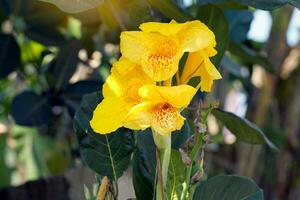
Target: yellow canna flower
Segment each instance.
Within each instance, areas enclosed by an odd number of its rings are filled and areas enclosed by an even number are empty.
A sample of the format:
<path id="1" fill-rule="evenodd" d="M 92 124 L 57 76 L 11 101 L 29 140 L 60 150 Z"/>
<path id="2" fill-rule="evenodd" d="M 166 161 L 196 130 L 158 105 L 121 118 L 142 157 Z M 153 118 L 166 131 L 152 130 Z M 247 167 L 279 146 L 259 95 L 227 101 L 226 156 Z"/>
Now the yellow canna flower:
<path id="1" fill-rule="evenodd" d="M 213 84 L 214 79 L 215 80 L 223 78 L 210 60 L 209 57 L 213 56 L 216 54 L 216 50 L 211 46 L 209 47 L 204 49 L 196 52 L 189 53 L 186 63 L 181 76 L 180 78 L 180 82 L 184 84 L 187 84 L 191 78 L 200 76 L 199 77 L 201 78 L 200 83 L 200 90 L 206 92 L 210 92 Z"/>
<path id="2" fill-rule="evenodd" d="M 94 111 L 92 119 L 90 122 L 92 129 L 96 132 L 102 134 L 106 134 L 114 131 L 123 126 L 123 122 L 131 108 L 139 103 L 141 99 L 138 93 L 139 88 L 143 85 L 148 84 L 154 84 L 152 80 L 135 64 L 125 59 L 121 58 L 119 61 L 114 64 L 111 70 L 111 75 L 107 79 L 104 85 L 102 90 L 104 99 L 102 101 L 96 108 Z"/>
<path id="3" fill-rule="evenodd" d="M 215 37 L 212 31 L 210 31 L 208 27 L 199 21 L 197 20 L 184 23 L 178 23 L 174 21 L 167 23 L 150 22 L 141 24 L 139 28 L 143 31 L 126 31 L 121 33 L 120 47 L 122 55 L 123 56 L 133 62 L 141 66 L 144 72 L 154 81 L 163 81 L 171 79 L 178 69 L 179 61 L 184 53 L 185 52 L 195 52 L 205 48 L 211 44 L 215 43 Z"/>
<path id="4" fill-rule="evenodd" d="M 184 123 L 184 117 L 180 115 L 180 110 L 188 106 L 191 100 L 196 92 L 196 89 L 188 85 L 172 86 L 166 86 L 144 85 L 138 90 L 143 102 L 133 107 L 128 114 L 125 120 L 124 126 L 128 128 L 136 130 L 145 129 L 150 127 L 157 133 L 163 135 L 168 135 L 172 132 L 176 130 L 180 130 Z"/>

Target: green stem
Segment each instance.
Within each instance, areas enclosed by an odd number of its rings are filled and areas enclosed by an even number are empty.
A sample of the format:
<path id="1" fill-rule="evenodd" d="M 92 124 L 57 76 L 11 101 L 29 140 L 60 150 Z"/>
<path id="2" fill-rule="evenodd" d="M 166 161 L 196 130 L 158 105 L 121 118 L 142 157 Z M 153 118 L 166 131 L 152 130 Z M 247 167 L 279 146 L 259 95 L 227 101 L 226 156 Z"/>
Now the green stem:
<path id="1" fill-rule="evenodd" d="M 152 130 L 154 142 L 155 142 L 158 152 L 157 158 L 157 162 L 158 166 L 157 165 L 158 175 L 159 177 L 157 182 L 156 189 L 156 200 L 165 200 L 166 198 L 166 187 L 168 176 L 168 169 L 170 160 L 171 150 L 171 135 L 161 135 L 153 130 Z"/>
<path id="2" fill-rule="evenodd" d="M 202 135 L 204 135 L 200 133 L 196 133 L 196 141 L 195 145 L 190 153 L 189 157 L 190 157 L 193 162 L 196 158 L 198 151 L 202 148 L 203 142 Z M 185 200 L 187 195 L 188 190 L 189 190 L 191 174 L 193 165 L 191 163 L 191 165 L 187 167 L 187 170 L 185 180 L 185 184 L 183 185 L 183 189 L 180 200 Z"/>

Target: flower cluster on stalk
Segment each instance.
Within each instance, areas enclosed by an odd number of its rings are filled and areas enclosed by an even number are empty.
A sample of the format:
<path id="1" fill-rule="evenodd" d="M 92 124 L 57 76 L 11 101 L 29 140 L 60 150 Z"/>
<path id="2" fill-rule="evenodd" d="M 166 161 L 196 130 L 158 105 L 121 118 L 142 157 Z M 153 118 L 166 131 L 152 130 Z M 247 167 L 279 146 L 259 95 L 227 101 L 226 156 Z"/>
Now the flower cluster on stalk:
<path id="1" fill-rule="evenodd" d="M 150 127 L 156 132 L 162 135 L 170 135 L 173 131 L 182 129 L 185 119 L 180 113 L 183 109 L 189 105 L 198 88 L 203 92 L 210 92 L 214 81 L 221 78 L 220 74 L 209 59 L 217 53 L 215 49 L 216 43 L 215 37 L 212 31 L 204 24 L 197 20 L 183 23 L 178 23 L 174 21 L 167 23 L 151 22 L 140 24 L 140 31 L 126 31 L 121 33 L 120 42 L 121 58 L 112 66 L 110 75 L 103 86 L 102 92 L 104 98 L 95 109 L 90 124 L 94 131 L 101 134 L 106 134 L 114 132 L 119 128 L 124 127 L 135 130 L 143 130 Z M 189 85 L 189 81 L 194 77 L 200 77 L 199 87 L 195 88 Z M 189 53 L 188 54 L 183 70 L 179 73 L 179 62 L 185 53 Z"/>

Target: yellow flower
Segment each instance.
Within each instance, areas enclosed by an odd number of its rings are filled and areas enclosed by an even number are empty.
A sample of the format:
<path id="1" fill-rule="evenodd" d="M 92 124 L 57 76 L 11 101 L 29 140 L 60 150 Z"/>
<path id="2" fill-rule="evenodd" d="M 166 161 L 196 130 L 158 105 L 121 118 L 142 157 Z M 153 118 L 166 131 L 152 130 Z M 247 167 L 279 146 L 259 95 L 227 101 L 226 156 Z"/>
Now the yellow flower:
<path id="1" fill-rule="evenodd" d="M 111 75 L 107 79 L 104 85 L 102 90 L 104 99 L 102 101 L 96 108 L 94 111 L 92 119 L 90 122 L 92 129 L 96 132 L 102 134 L 106 134 L 114 131 L 123 126 L 123 122 L 131 108 L 139 103 L 141 99 L 138 93 L 139 88 L 143 85 L 148 84 L 153 84 L 153 81 L 142 71 L 140 67 L 133 63 L 125 59 L 121 58 L 119 61 L 114 64 L 111 70 Z"/>
<path id="2" fill-rule="evenodd" d="M 189 53 L 184 69 L 180 78 L 180 82 L 183 84 L 187 84 L 191 78 L 196 77 L 201 77 L 200 84 L 201 91 L 208 92 L 210 92 L 213 84 L 214 79 L 215 80 L 223 78 L 210 60 L 209 57 L 213 56 L 216 54 L 216 50 L 213 48 L 214 44 L 202 50 L 190 53 Z"/>
<path id="3" fill-rule="evenodd" d="M 144 85 L 138 90 L 143 102 L 133 107 L 128 114 L 125 120 L 124 126 L 131 129 L 137 130 L 144 129 L 150 127 L 157 133 L 163 135 L 167 135 L 176 130 L 180 130 L 184 123 L 184 117 L 180 115 L 180 110 L 188 106 L 196 91 L 193 87 L 187 85 L 173 86 L 166 86 Z"/>
<path id="4" fill-rule="evenodd" d="M 178 69 L 179 61 L 184 53 L 185 52 L 194 52 L 205 48 L 209 45 L 215 42 L 215 37 L 212 31 L 210 31 L 208 27 L 199 21 L 196 20 L 184 23 L 178 23 L 174 21 L 167 23 L 150 22 L 141 24 L 139 28 L 143 31 L 127 31 L 121 33 L 120 49 L 123 56 L 133 62 L 141 66 L 144 72 L 154 81 L 163 81 L 171 79 Z"/>

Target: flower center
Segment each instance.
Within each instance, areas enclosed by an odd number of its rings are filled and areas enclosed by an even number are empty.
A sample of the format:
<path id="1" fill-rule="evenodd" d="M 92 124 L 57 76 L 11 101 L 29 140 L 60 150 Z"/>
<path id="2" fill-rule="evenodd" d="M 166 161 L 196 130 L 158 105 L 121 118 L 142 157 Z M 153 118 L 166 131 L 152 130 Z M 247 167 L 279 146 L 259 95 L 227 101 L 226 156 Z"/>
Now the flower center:
<path id="1" fill-rule="evenodd" d="M 153 127 L 157 127 L 155 128 L 161 131 L 157 131 L 161 134 L 167 134 L 171 132 L 176 129 L 176 124 L 178 117 L 178 113 L 177 109 L 168 103 L 161 103 L 159 104 L 153 108 L 152 113 L 152 123 Z"/>
<path id="2" fill-rule="evenodd" d="M 163 79 L 170 79 L 174 72 L 174 69 L 176 73 L 177 67 L 176 69 L 177 63 L 177 59 L 178 44 L 174 41 L 170 39 L 163 39 L 165 40 L 159 42 L 153 50 L 148 55 L 145 61 L 145 65 L 144 70 L 147 74 L 156 81 L 160 81 Z"/>

